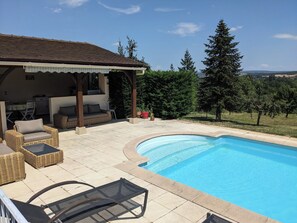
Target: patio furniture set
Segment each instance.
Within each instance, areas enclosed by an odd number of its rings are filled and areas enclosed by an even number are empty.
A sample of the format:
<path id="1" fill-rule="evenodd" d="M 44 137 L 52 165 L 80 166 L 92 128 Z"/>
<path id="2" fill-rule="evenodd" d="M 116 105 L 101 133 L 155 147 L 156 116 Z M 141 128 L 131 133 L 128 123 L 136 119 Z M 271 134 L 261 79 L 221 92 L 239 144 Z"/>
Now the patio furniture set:
<path id="1" fill-rule="evenodd" d="M 0 149 L 0 185 L 15 181 L 17 181 L 25 178 L 25 171 L 24 162 L 26 161 L 34 167 L 39 168 L 63 162 L 63 151 L 56 148 L 59 146 L 58 130 L 44 125 L 42 119 L 36 119 L 38 120 L 22 121 L 16 121 L 13 130 L 9 130 L 5 132 L 5 137 L 6 145 L 3 144 L 1 138 Z"/>

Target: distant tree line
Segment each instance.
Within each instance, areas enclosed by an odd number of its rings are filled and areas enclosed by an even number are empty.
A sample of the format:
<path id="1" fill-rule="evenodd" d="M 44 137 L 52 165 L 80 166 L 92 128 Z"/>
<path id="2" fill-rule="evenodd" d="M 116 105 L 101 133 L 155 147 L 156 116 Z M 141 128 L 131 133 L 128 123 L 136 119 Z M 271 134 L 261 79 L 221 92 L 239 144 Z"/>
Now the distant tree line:
<path id="1" fill-rule="evenodd" d="M 156 117 L 167 119 L 180 117 L 194 111 L 202 111 L 208 113 L 214 113 L 217 121 L 222 121 L 221 113 L 225 111 L 232 112 L 246 112 L 250 113 L 252 118 L 253 112 L 257 114 L 256 124 L 260 126 L 260 120 L 263 115 L 267 115 L 273 118 L 282 113 L 287 117 L 291 114 L 297 112 L 297 78 L 293 79 L 272 77 L 266 78 L 260 78 L 249 75 L 240 75 L 241 71 L 241 62 L 242 56 L 237 48 L 238 42 L 233 41 L 235 37 L 230 35 L 229 29 L 224 21 L 220 20 L 213 36 L 209 36 L 208 41 L 205 45 L 206 59 L 202 61 L 206 68 L 201 71 L 206 77 L 198 78 L 197 69 L 188 49 L 185 52 L 184 56 L 181 60 L 181 65 L 176 72 L 172 63 L 168 71 L 148 71 L 143 75 L 137 77 L 137 104 L 139 111 L 144 109 L 153 111 Z M 123 118 L 129 116 L 131 112 L 131 102 L 130 87 L 127 80 L 123 74 L 115 73 L 109 76 L 110 98 L 110 103 L 117 107 L 117 115 Z M 144 62 L 144 58 L 138 60 L 137 55 L 137 42 L 127 36 L 127 47 L 123 46 L 119 41 L 118 52 L 120 55 Z M 122 78 L 117 77 L 118 74 Z"/>

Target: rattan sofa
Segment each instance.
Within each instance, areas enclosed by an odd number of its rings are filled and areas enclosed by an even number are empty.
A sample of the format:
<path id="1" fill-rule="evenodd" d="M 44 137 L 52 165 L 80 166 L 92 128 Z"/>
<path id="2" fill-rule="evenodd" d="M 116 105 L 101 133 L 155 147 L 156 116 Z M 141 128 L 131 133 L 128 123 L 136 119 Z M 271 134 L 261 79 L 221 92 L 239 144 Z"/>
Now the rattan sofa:
<path id="1" fill-rule="evenodd" d="M 0 185 L 6 184 L 12 182 L 21 180 L 25 178 L 25 167 L 24 156 L 22 153 L 13 151 L 12 149 L 2 143 L 2 139 L 0 137 Z"/>
<path id="2" fill-rule="evenodd" d="M 48 144 L 54 147 L 58 147 L 59 145 L 59 141 L 58 130 L 55 128 L 50 127 L 45 125 L 43 125 L 42 119 L 36 119 L 38 120 L 22 121 L 17 121 L 16 120 L 15 125 L 13 130 L 7 130 L 5 133 L 5 140 L 7 145 L 12 149 L 17 152 L 19 152 L 22 146 L 30 145 L 34 144 L 43 143 Z"/>
<path id="3" fill-rule="evenodd" d="M 84 105 L 83 109 L 84 115 L 84 125 L 88 126 L 89 125 L 97 124 L 110 121 L 112 119 L 111 112 L 106 110 L 101 109 L 99 104 L 87 104 L 89 105 Z M 60 109 L 58 113 L 54 115 L 54 126 L 61 129 L 74 128 L 77 126 L 76 107 L 74 106 L 68 106 L 66 107 L 60 107 Z"/>

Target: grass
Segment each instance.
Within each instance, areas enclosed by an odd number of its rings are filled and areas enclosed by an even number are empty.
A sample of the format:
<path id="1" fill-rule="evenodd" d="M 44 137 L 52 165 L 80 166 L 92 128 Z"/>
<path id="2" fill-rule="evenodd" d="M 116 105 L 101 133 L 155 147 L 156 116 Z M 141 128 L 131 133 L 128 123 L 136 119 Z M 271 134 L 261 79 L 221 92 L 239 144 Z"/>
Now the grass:
<path id="1" fill-rule="evenodd" d="M 188 115 L 181 118 L 183 120 L 187 120 L 204 124 L 220 126 L 226 127 L 237 128 L 247 130 L 260 132 L 272 134 L 288 136 L 297 138 L 297 114 L 290 114 L 287 119 L 284 114 L 279 115 L 272 119 L 268 116 L 262 116 L 260 122 L 260 126 L 256 125 L 257 118 L 257 114 L 253 112 L 253 117 L 248 113 L 222 113 L 222 122 L 215 122 L 215 116 L 211 114 L 206 115 L 205 113 L 192 113 Z"/>

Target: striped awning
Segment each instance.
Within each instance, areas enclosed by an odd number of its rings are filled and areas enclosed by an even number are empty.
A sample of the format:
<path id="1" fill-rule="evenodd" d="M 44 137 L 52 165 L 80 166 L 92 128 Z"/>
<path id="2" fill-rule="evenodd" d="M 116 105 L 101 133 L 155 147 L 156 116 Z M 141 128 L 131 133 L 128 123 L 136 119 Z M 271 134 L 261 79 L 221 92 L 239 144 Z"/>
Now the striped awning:
<path id="1" fill-rule="evenodd" d="M 54 64 L 50 66 L 29 65 L 24 66 L 25 72 L 28 73 L 35 73 L 39 72 L 46 73 L 96 73 L 107 74 L 112 70 L 110 69 L 103 69 L 99 67 L 94 66 L 82 65 L 59 64 L 58 64 Z"/>

